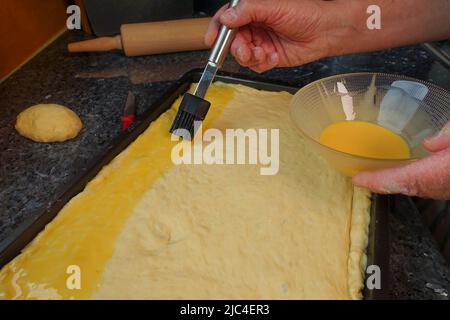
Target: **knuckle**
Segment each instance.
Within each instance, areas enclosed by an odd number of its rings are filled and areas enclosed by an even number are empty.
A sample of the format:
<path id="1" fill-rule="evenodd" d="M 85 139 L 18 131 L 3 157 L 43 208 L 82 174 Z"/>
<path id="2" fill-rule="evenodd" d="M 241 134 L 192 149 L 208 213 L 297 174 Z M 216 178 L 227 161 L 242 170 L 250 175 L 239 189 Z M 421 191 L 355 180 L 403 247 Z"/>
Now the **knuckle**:
<path id="1" fill-rule="evenodd" d="M 265 68 L 261 66 L 253 66 L 252 68 L 255 72 L 260 73 L 264 72 L 265 70 Z"/>
<path id="2" fill-rule="evenodd" d="M 403 186 L 405 190 L 405 194 L 412 196 L 416 196 L 420 195 L 425 194 L 427 190 L 424 187 L 422 182 L 417 176 L 413 176 L 403 183 Z"/>
<path id="3" fill-rule="evenodd" d="M 238 5 L 236 9 L 241 13 L 251 13 L 255 7 L 256 6 L 258 5 L 258 0 L 241 0 Z"/>
<path id="4" fill-rule="evenodd" d="M 237 55 L 233 54 L 233 55 L 238 63 L 242 66 L 247 67 L 248 67 L 248 63 L 245 62 L 240 59 Z"/>

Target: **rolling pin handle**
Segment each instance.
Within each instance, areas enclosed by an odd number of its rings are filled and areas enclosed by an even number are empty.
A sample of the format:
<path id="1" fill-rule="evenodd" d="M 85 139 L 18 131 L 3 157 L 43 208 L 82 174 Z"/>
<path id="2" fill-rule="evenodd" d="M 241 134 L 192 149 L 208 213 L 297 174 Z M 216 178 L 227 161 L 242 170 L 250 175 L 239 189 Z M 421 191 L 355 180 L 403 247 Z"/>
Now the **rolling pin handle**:
<path id="1" fill-rule="evenodd" d="M 72 43 L 68 44 L 68 52 L 103 52 L 110 51 L 116 49 L 122 49 L 122 42 L 121 37 L 122 36 L 118 35 L 113 37 L 103 37 Z"/>

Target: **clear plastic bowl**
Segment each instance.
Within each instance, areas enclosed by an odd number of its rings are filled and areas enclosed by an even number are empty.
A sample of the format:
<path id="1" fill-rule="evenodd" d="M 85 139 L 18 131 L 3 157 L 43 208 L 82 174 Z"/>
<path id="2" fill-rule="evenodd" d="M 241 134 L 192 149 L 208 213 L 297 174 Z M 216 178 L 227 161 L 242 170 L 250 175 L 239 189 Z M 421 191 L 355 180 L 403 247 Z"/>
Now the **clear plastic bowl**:
<path id="1" fill-rule="evenodd" d="M 374 170 L 405 165 L 429 154 L 422 144 L 423 139 L 437 133 L 446 125 L 450 118 L 450 92 L 433 84 L 398 75 L 375 73 L 353 73 L 334 76 L 315 81 L 300 89 L 293 98 L 291 104 L 291 116 L 296 126 L 317 153 L 326 159 L 334 168 L 348 176 L 352 176 L 361 171 Z M 320 143 L 320 136 L 324 129 L 333 123 L 352 120 L 374 123 L 391 130 L 403 137 L 410 147 L 411 155 L 410 159 L 391 160 L 362 157 L 335 150 Z"/>

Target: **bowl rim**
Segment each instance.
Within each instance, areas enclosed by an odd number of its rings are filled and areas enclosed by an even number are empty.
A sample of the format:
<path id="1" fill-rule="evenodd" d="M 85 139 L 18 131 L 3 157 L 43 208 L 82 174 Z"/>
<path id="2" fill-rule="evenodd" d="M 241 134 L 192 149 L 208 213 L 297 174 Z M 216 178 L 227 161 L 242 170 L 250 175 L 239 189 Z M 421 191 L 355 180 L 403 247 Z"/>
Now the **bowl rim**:
<path id="1" fill-rule="evenodd" d="M 325 80 L 330 80 L 334 78 L 339 78 L 353 76 L 371 76 L 375 75 L 388 76 L 398 78 L 398 80 L 408 80 L 418 82 L 427 86 L 432 87 L 438 91 L 442 92 L 450 97 L 450 90 L 441 87 L 430 82 L 418 79 L 412 77 L 395 74 L 386 73 L 378 72 L 351 72 L 349 73 L 344 73 L 330 76 L 318 79 L 302 87 L 295 93 L 293 97 L 300 92 L 305 90 L 310 87 Z M 303 130 L 299 126 L 294 119 L 293 115 L 293 111 L 295 107 L 292 102 L 293 98 L 290 103 L 290 112 L 291 118 L 294 123 L 294 125 L 300 133 L 304 136 L 309 140 L 322 147 L 334 153 L 353 157 L 364 160 L 368 160 L 384 162 L 411 162 L 422 159 L 425 157 L 414 157 L 398 159 L 394 159 L 376 158 L 357 155 L 342 151 L 334 149 L 321 143 L 309 135 Z"/>

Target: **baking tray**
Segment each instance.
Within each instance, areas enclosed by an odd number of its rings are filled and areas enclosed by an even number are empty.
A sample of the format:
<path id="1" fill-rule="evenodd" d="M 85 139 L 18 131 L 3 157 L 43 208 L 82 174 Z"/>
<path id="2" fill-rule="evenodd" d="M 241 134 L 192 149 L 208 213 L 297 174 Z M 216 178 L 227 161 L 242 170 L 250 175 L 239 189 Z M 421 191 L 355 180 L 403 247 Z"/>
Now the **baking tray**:
<path id="1" fill-rule="evenodd" d="M 32 241 L 72 198 L 82 191 L 85 187 L 100 171 L 104 166 L 108 164 L 146 130 L 152 121 L 156 120 L 161 114 L 171 107 L 174 101 L 181 95 L 188 90 L 192 83 L 199 81 L 203 70 L 195 69 L 186 73 L 177 81 L 150 107 L 148 111 L 138 118 L 139 125 L 133 130 L 122 135 L 115 140 L 105 155 L 95 158 L 87 171 L 67 184 L 65 189 L 57 195 L 57 199 L 50 207 L 41 209 L 33 214 L 34 219 L 22 225 L 3 241 L 0 244 L 0 268 L 17 256 L 26 245 Z M 381 289 L 375 290 L 364 289 L 364 299 L 388 299 L 389 271 L 388 236 L 388 216 L 392 202 L 394 198 L 390 196 L 373 195 L 371 211 L 371 221 L 369 229 L 369 244 L 367 249 L 368 265 L 379 265 L 381 272 Z M 259 90 L 276 91 L 286 91 L 294 94 L 300 88 L 278 81 L 269 81 L 260 77 L 220 72 L 216 75 L 216 81 L 245 85 Z"/>

